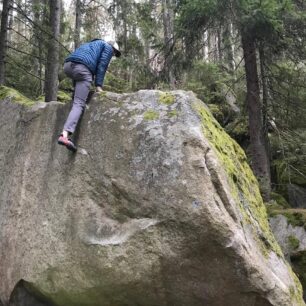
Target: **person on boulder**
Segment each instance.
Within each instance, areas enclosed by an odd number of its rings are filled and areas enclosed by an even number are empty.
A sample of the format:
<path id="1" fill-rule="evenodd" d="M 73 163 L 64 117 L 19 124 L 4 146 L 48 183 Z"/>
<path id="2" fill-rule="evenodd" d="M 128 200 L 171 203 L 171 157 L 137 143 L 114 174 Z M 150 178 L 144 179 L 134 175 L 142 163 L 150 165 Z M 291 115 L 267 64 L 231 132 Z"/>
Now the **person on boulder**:
<path id="1" fill-rule="evenodd" d="M 101 39 L 96 39 L 83 44 L 65 59 L 64 68 L 65 74 L 74 81 L 74 95 L 72 108 L 64 125 L 63 131 L 58 140 L 58 144 L 66 146 L 66 148 L 76 153 L 77 148 L 69 136 L 70 136 L 74 133 L 79 120 L 84 110 L 92 81 L 95 78 L 96 91 L 101 93 L 105 74 L 112 56 L 120 57 L 121 53 L 119 50 L 118 44 L 112 41 L 107 42 Z"/>

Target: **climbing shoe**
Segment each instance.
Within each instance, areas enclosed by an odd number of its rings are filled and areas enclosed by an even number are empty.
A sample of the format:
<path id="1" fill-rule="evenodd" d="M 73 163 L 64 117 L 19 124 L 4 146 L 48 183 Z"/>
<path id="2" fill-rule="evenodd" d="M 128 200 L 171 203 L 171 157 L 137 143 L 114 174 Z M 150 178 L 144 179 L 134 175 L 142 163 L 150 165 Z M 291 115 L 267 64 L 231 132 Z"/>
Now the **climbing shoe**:
<path id="1" fill-rule="evenodd" d="M 70 138 L 63 137 L 62 133 L 58 139 L 58 144 L 66 146 L 67 149 L 73 152 L 76 152 L 77 150 L 77 149 L 75 145 Z"/>

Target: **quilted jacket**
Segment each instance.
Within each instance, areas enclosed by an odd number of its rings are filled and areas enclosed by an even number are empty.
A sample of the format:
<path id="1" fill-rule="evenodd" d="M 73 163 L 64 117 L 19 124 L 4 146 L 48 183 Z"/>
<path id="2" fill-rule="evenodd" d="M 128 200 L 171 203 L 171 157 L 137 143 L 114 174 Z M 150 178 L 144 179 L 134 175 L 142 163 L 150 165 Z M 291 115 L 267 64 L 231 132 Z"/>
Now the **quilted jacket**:
<path id="1" fill-rule="evenodd" d="M 113 49 L 111 45 L 104 41 L 99 39 L 97 39 L 90 42 L 83 44 L 65 59 L 65 63 L 70 61 L 80 63 L 86 66 L 92 73 L 95 77 L 95 86 L 102 86 L 103 84 L 105 74 L 111 59 L 113 55 Z"/>

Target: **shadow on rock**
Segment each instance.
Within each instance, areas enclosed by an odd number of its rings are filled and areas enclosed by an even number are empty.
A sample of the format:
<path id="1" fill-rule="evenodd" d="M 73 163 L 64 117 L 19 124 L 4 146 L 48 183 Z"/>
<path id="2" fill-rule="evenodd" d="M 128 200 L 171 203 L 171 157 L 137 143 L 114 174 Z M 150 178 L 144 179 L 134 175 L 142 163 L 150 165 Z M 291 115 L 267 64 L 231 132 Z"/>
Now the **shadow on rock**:
<path id="1" fill-rule="evenodd" d="M 39 297 L 30 289 L 30 285 L 23 280 L 20 280 L 15 287 L 10 297 L 9 306 L 54 306 L 41 297 Z M 4 306 L 1 302 L 0 300 L 0 306 Z"/>

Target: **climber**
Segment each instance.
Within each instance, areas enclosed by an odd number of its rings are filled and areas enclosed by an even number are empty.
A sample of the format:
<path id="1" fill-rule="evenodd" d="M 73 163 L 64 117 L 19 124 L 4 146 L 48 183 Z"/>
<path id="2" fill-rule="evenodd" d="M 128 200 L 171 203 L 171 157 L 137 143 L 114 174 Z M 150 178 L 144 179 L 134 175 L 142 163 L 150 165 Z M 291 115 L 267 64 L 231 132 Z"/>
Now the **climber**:
<path id="1" fill-rule="evenodd" d="M 66 146 L 66 148 L 76 153 L 77 148 L 69 136 L 73 134 L 80 118 L 83 112 L 93 78 L 95 77 L 96 92 L 101 92 L 106 71 L 113 55 L 117 57 L 121 57 L 121 53 L 119 50 L 118 44 L 112 41 L 107 42 L 101 39 L 95 39 L 87 43 L 83 44 L 65 59 L 64 67 L 64 71 L 67 76 L 73 80 L 75 85 L 73 103 L 72 108 L 64 125 L 63 131 L 58 140 L 58 144 Z"/>

